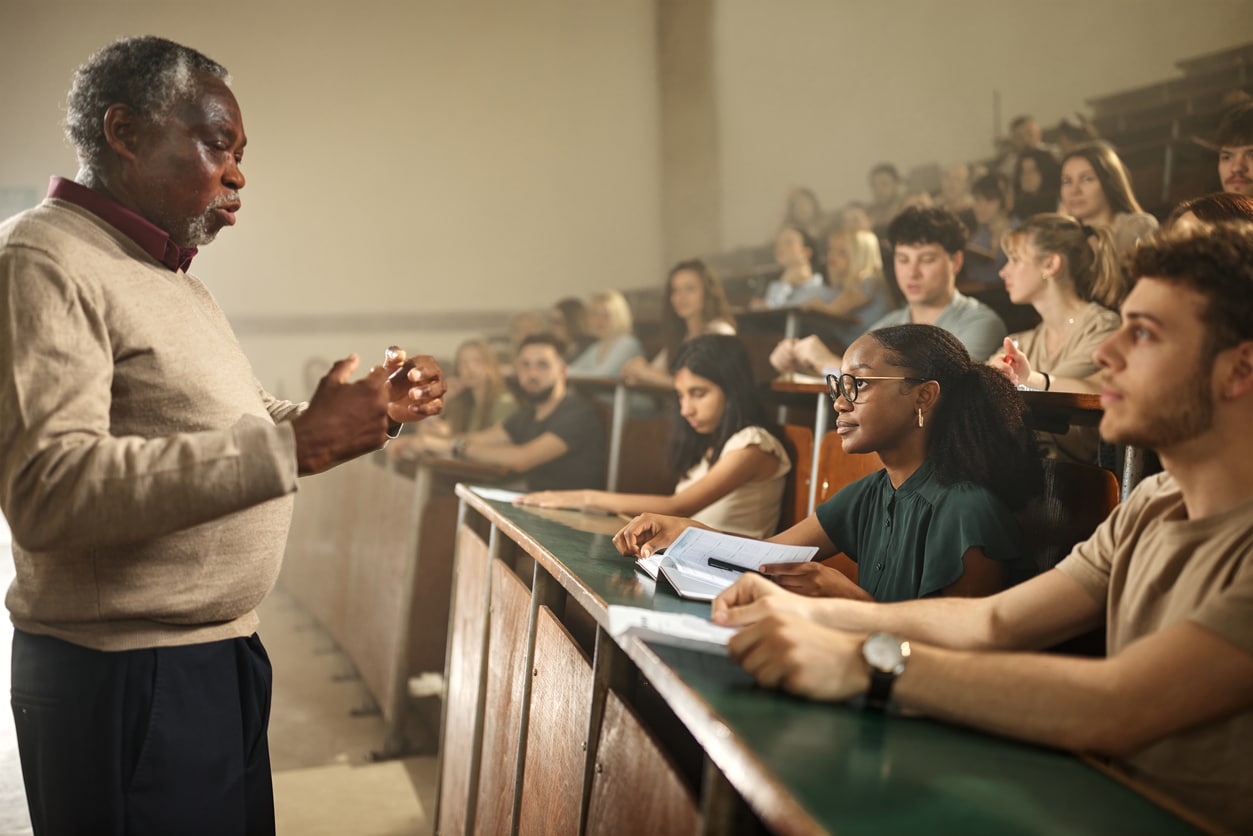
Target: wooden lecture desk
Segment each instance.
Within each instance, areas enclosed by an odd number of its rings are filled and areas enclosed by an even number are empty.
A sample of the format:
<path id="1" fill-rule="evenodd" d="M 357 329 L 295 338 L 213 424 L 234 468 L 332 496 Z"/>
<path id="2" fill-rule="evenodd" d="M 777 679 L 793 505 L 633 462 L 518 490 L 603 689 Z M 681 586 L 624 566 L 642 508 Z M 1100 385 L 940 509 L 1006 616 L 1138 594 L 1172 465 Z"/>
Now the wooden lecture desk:
<path id="1" fill-rule="evenodd" d="M 923 719 L 862 712 L 840 704 L 814 703 L 757 687 L 726 657 L 608 635 L 607 606 L 620 605 L 708 616 L 708 605 L 678 599 L 664 583 L 655 583 L 614 550 L 610 539 L 621 520 L 572 512 L 522 508 L 486 498 L 460 484 L 459 540 L 442 737 L 436 833 L 472 832 L 804 833 L 877 834 L 900 832 L 982 833 L 1191 833 L 1194 826 L 1121 781 L 1073 755 Z"/>

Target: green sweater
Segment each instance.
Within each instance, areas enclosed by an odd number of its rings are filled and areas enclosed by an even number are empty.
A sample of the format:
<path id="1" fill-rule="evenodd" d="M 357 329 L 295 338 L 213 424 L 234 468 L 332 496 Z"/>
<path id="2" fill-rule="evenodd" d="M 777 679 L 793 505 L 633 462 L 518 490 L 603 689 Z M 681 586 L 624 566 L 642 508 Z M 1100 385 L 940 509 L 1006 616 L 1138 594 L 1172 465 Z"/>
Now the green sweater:
<path id="1" fill-rule="evenodd" d="M 199 643 L 250 635 L 257 625 L 255 608 L 274 585 L 285 544 L 297 474 L 293 432 L 285 421 L 300 409 L 263 392 L 221 310 L 199 279 L 161 266 L 129 239 L 88 211 L 51 198 L 0 225 L 0 506 L 12 529 L 16 577 L 5 599 L 15 627 L 105 651 Z"/>

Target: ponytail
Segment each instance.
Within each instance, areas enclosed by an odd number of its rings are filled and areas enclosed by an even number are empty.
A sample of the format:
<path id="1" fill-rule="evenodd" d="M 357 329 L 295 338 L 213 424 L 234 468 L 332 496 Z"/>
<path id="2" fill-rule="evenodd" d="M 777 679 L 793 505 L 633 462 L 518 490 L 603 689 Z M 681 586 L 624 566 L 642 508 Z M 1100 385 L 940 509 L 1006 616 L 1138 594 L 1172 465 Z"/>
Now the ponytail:
<path id="1" fill-rule="evenodd" d="M 1026 408 L 1020 393 L 1006 377 L 988 365 L 972 361 L 964 346 L 950 333 L 934 326 L 909 324 L 877 330 L 868 334 L 884 347 L 892 364 L 915 371 L 917 376 L 940 383 L 940 398 L 930 417 L 931 428 L 927 454 L 941 483 L 973 482 L 996 494 L 1010 509 L 1019 509 L 1042 491 L 1043 476 L 1039 450 L 1025 420 Z"/>
<path id="2" fill-rule="evenodd" d="M 1128 290 L 1126 277 L 1121 267 L 1118 251 L 1112 231 L 1107 228 L 1092 228 L 1069 216 L 1053 213 L 1041 213 L 1030 217 L 1018 228 L 1007 233 L 1006 242 L 1015 239 L 1028 241 L 1038 255 L 1056 254 L 1062 259 L 1065 274 L 1071 281 L 1077 296 L 1084 301 L 1094 302 L 1108 308 L 1117 310 Z"/>

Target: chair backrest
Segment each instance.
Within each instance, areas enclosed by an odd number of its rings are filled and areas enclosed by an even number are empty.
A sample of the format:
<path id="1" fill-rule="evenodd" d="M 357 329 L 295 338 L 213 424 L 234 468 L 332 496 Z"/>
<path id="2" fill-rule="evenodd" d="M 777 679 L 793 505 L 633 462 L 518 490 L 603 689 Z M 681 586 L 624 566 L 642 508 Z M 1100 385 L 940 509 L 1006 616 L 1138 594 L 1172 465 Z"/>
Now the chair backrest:
<path id="1" fill-rule="evenodd" d="M 783 531 L 808 516 L 808 503 L 811 478 L 814 437 L 811 427 L 793 424 L 785 424 L 781 426 L 784 445 L 792 462 L 792 469 L 787 478 L 780 516 L 779 530 Z"/>
<path id="2" fill-rule="evenodd" d="M 1016 515 L 1029 548 L 1032 567 L 1037 574 L 1048 571 L 1070 552 L 1074 545 L 1088 538 L 1120 502 L 1119 482 L 1111 471 L 1092 465 L 1048 459 L 1044 461 L 1044 493 Z M 1100 657 L 1105 654 L 1106 630 L 1101 627 L 1050 648 L 1054 652 L 1069 655 Z"/>
<path id="3" fill-rule="evenodd" d="M 881 470 L 883 466 L 878 456 L 873 454 L 849 454 L 844 451 L 840 436 L 834 432 L 828 432 L 821 441 L 818 463 L 816 502 L 820 504 L 847 485 L 861 478 Z"/>
<path id="4" fill-rule="evenodd" d="M 667 462 L 670 427 L 669 419 L 663 415 L 655 416 L 630 418 L 625 422 L 621 444 L 621 454 L 618 464 L 618 480 L 616 489 L 620 492 L 667 495 L 673 493 L 676 482 Z"/>
<path id="5" fill-rule="evenodd" d="M 1119 482 L 1110 470 L 1091 465 L 1048 459 L 1044 463 L 1044 493 L 1016 515 L 1029 548 L 1036 573 L 1049 570 L 1066 556 L 1075 544 L 1088 538 L 1100 523 L 1104 521 L 1119 502 Z"/>

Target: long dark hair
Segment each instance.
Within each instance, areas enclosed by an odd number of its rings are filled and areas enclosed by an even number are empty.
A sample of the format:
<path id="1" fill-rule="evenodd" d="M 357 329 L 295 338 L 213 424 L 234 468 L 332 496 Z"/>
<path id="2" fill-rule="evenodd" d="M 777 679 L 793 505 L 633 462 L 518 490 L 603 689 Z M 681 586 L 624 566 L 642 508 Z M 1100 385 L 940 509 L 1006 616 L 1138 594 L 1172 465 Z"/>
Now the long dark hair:
<path id="1" fill-rule="evenodd" d="M 670 300 L 675 276 L 680 272 L 689 271 L 698 276 L 701 282 L 703 305 L 701 314 L 702 322 L 706 325 L 719 319 L 734 327 L 734 318 L 721 284 L 707 263 L 699 259 L 689 259 L 677 263 L 668 273 L 664 288 L 662 323 L 664 340 L 663 345 L 669 358 L 675 356 L 679 346 L 687 338 L 687 323 L 675 312 Z"/>
<path id="2" fill-rule="evenodd" d="M 929 417 L 930 431 L 927 456 L 933 463 L 938 480 L 945 485 L 970 480 L 997 495 L 1010 509 L 1018 510 L 1042 491 L 1043 477 L 1040 455 L 1034 437 L 1025 424 L 1026 407 L 1020 394 L 1005 376 L 984 363 L 972 361 L 963 344 L 948 331 L 929 325 L 908 324 L 871 331 L 868 336 L 885 348 L 889 362 L 913 372 L 916 376 L 940 382 L 940 399 Z"/>
<path id="3" fill-rule="evenodd" d="M 726 399 L 726 405 L 719 425 L 711 434 L 698 434 L 679 413 L 677 402 L 671 413 L 670 453 L 669 461 L 675 475 L 682 476 L 710 453 L 710 466 L 717 462 L 727 440 L 738 431 L 748 426 L 760 426 L 777 436 L 777 427 L 769 420 L 766 406 L 754 383 L 752 369 L 746 348 L 738 338 L 730 335 L 708 334 L 683 342 L 672 359 L 669 370 L 672 375 L 683 369 L 708 380 L 722 389 Z"/>

